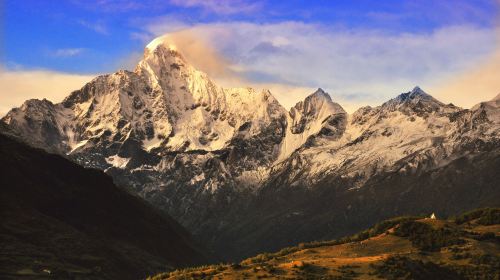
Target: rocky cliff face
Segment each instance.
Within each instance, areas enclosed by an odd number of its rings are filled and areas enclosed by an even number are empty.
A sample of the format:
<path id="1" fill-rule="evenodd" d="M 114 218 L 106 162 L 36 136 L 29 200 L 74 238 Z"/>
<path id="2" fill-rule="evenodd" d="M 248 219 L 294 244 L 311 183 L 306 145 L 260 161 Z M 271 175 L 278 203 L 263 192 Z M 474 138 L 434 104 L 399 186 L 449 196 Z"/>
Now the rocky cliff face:
<path id="1" fill-rule="evenodd" d="M 269 91 L 259 91 L 249 88 L 224 89 L 218 86 L 203 73 L 190 66 L 179 51 L 165 43 L 155 40 L 146 47 L 143 60 L 138 64 L 134 72 L 124 71 L 98 77 L 70 95 L 61 103 L 53 105 L 50 101 L 29 100 L 24 105 L 9 112 L 3 121 L 35 145 L 64 155 L 87 167 L 98 167 L 114 177 L 115 182 L 130 189 L 172 215 L 207 243 L 218 248 L 224 248 L 224 241 L 216 236 L 242 240 L 260 240 L 261 244 L 233 257 L 239 257 L 256 248 L 266 249 L 264 237 L 272 243 L 279 237 L 273 233 L 299 224 L 286 218 L 304 214 L 310 220 L 321 216 L 315 207 L 327 201 L 348 207 L 358 191 L 369 191 L 369 186 L 386 184 L 385 177 L 417 178 L 435 170 L 443 170 L 461 160 L 471 162 L 477 156 L 490 159 L 483 163 L 490 167 L 499 163 L 484 154 L 498 154 L 500 125 L 498 99 L 482 103 L 469 110 L 440 102 L 417 87 L 377 107 L 363 107 L 350 116 L 320 88 L 288 111 L 282 107 Z M 316 234 L 309 235 L 300 230 L 282 245 L 310 238 L 319 239 L 325 228 L 321 227 Z M 393 202 L 379 204 L 380 215 L 373 215 L 373 222 L 379 218 L 400 213 L 384 212 Z M 318 219 L 318 225 L 337 224 L 338 220 Z M 258 220 L 256 214 L 266 217 L 280 217 L 286 220 Z M 491 180 L 479 174 L 477 182 L 471 188 L 483 186 L 481 180 Z M 485 201 L 479 198 L 469 203 L 474 208 Z M 498 199 L 498 188 L 491 188 L 487 192 Z M 318 196 L 326 190 L 340 191 L 342 196 L 330 193 Z M 336 207 L 334 213 L 335 217 L 345 209 Z M 392 189 L 390 198 L 403 190 Z M 248 232 L 234 230 L 251 226 Z M 360 220 L 364 227 L 370 220 Z M 301 205 L 299 210 L 293 210 L 295 205 Z"/>

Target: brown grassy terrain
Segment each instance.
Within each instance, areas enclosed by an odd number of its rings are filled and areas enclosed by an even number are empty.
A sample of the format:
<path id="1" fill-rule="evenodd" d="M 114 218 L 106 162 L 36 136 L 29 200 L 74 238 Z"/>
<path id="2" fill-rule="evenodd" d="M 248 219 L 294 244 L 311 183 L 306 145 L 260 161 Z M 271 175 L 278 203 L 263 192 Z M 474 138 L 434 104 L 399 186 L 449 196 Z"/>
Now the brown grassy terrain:
<path id="1" fill-rule="evenodd" d="M 468 213 L 454 219 L 446 220 L 423 218 L 402 218 L 382 223 L 369 230 L 352 237 L 335 241 L 310 243 L 284 249 L 274 254 L 263 254 L 245 260 L 238 264 L 224 264 L 185 269 L 157 275 L 148 279 L 154 280 L 166 279 L 376 279 L 499 279 L 500 275 L 500 209 L 486 209 Z"/>

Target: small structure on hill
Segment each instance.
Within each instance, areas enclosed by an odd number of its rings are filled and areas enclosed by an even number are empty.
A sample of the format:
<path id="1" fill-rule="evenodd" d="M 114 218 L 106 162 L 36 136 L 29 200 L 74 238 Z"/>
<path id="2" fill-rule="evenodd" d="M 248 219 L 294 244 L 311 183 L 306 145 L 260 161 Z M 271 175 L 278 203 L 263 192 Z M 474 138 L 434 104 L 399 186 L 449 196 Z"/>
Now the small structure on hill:
<path id="1" fill-rule="evenodd" d="M 429 218 L 432 219 L 436 219 L 436 216 L 433 212 Z"/>

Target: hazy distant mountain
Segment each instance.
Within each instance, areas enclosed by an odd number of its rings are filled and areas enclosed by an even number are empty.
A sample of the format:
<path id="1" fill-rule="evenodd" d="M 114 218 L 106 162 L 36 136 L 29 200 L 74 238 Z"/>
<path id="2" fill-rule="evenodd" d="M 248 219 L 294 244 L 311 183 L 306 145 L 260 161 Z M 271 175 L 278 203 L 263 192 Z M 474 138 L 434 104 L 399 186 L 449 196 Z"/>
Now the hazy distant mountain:
<path id="1" fill-rule="evenodd" d="M 139 279 L 151 273 L 189 265 L 206 263 L 210 261 L 195 245 L 187 231 L 171 218 L 155 209 L 140 199 L 115 186 L 112 179 L 98 170 L 86 169 L 57 155 L 47 153 L 41 150 L 30 147 L 17 140 L 0 125 L 0 221 L 0 245 L 2 249 L 0 275 L 2 279 Z"/>
<path id="2" fill-rule="evenodd" d="M 128 188 L 169 213 L 204 242 L 227 257 L 237 258 L 263 250 L 274 249 L 297 242 L 338 236 L 358 230 L 388 216 L 434 210 L 447 214 L 484 205 L 498 206 L 500 199 L 499 177 L 495 171 L 499 169 L 500 125 L 498 99 L 482 103 L 469 110 L 440 102 L 417 87 L 377 107 L 363 107 L 350 116 L 320 88 L 289 110 L 282 107 L 269 91 L 258 92 L 250 88 L 226 89 L 219 87 L 204 74 L 190 66 L 178 51 L 156 40 L 146 47 L 143 59 L 133 72 L 123 71 L 98 77 L 57 105 L 45 100 L 30 100 L 7 114 L 2 120 L 32 144 L 66 156 L 85 166 L 98 168 L 113 176 L 115 183 Z"/>

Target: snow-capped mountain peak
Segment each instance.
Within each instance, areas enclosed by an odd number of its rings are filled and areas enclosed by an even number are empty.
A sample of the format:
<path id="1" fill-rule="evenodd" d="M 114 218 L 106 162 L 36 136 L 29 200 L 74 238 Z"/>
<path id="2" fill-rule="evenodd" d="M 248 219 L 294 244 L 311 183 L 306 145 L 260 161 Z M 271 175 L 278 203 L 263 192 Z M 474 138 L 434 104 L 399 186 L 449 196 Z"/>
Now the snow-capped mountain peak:
<path id="1" fill-rule="evenodd" d="M 418 85 L 414 87 L 411 92 L 411 93 L 415 94 L 426 95 L 428 94 L 424 91 L 418 86 Z"/>
<path id="2" fill-rule="evenodd" d="M 280 156 L 279 159 L 284 159 L 303 145 L 307 143 L 311 144 L 320 137 L 327 137 L 331 139 L 338 137 L 342 134 L 345 129 L 346 119 L 347 114 L 343 108 L 338 104 L 332 101 L 331 96 L 319 87 L 315 92 L 306 97 L 303 101 L 298 102 L 295 106 L 290 109 L 287 120 L 288 124 L 288 128 L 285 138 L 282 143 Z"/>
<path id="3" fill-rule="evenodd" d="M 146 45 L 145 50 L 154 51 L 157 47 L 162 46 L 170 50 L 172 50 L 176 51 L 178 49 L 177 48 L 174 44 L 169 42 L 167 36 L 165 35 L 156 38 Z"/>
<path id="4" fill-rule="evenodd" d="M 397 101 L 402 102 L 400 103 L 407 102 L 413 102 L 421 100 L 435 100 L 435 99 L 420 88 L 421 87 L 416 86 L 414 89 L 409 92 L 403 93 L 396 97 Z"/>
<path id="5" fill-rule="evenodd" d="M 311 97 L 322 98 L 322 97 L 327 99 L 330 100 L 331 100 L 331 98 L 329 94 L 325 92 L 322 88 L 318 88 L 315 92 L 310 95 Z"/>
<path id="6" fill-rule="evenodd" d="M 419 114 L 426 113 L 446 111 L 454 110 L 458 107 L 451 105 L 446 105 L 425 92 L 420 87 L 416 86 L 413 90 L 399 95 L 397 97 L 385 102 L 382 106 L 383 109 L 390 111 L 396 110 L 409 112 L 410 111 L 415 112 Z"/>
<path id="7" fill-rule="evenodd" d="M 147 80 L 153 87 L 168 88 L 173 86 L 172 83 L 176 80 L 199 79 L 207 79 L 203 73 L 199 72 L 188 64 L 180 52 L 166 44 L 159 44 L 152 48 L 146 47 L 143 58 L 136 67 L 135 72 Z"/>
<path id="8" fill-rule="evenodd" d="M 338 104 L 332 101 L 331 96 L 319 87 L 315 92 L 306 97 L 303 101 L 299 101 L 295 106 L 290 109 L 290 114 L 294 119 L 297 115 L 301 115 L 315 116 L 319 115 L 323 112 L 328 114 L 337 113 L 345 113 L 344 109 Z"/>
<path id="9" fill-rule="evenodd" d="M 172 60 L 174 63 L 176 59 L 184 63 L 186 62 L 185 59 L 180 50 L 179 50 L 173 45 L 167 43 L 163 43 L 157 45 L 153 48 L 146 47 L 144 51 L 144 58 L 145 60 L 150 59 L 156 56 L 157 57 L 163 58 L 165 62 L 168 62 L 168 60 Z"/>

